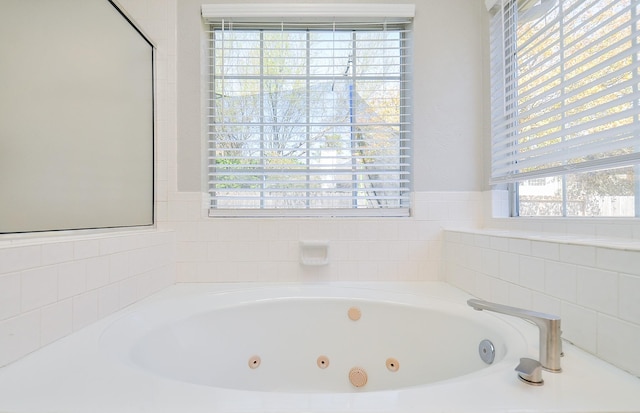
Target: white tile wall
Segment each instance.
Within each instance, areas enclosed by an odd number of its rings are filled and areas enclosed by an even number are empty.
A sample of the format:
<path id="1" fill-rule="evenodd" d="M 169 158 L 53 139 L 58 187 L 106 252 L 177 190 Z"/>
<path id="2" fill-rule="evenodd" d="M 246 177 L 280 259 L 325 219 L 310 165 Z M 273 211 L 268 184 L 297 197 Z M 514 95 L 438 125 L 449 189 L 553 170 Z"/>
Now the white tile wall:
<path id="1" fill-rule="evenodd" d="M 454 192 L 414 193 L 412 217 L 379 219 L 239 219 L 209 218 L 203 202 L 205 195 L 190 193 L 170 193 L 168 228 L 175 229 L 177 236 L 177 280 L 183 282 L 284 281 L 369 281 L 437 280 L 442 278 L 442 228 L 454 225 L 459 228 L 476 228 L 481 211 L 482 198 L 479 193 Z M 329 264 L 325 266 L 304 266 L 299 263 L 300 249 L 299 243 L 303 240 L 325 240 L 329 242 Z"/>
<path id="2" fill-rule="evenodd" d="M 0 367 L 38 348 L 65 336 L 142 298 L 175 282 L 175 236 L 171 231 L 146 231 L 94 236 L 83 240 L 67 241 L 68 237 L 61 237 L 27 241 L 35 245 L 17 245 L 7 242 L 0 246 L 0 257 L 8 257 L 9 264 L 2 268 L 11 268 L 12 272 L 0 271 Z M 119 264 L 111 266 L 111 261 Z"/>
<path id="3" fill-rule="evenodd" d="M 545 312 L 558 314 L 562 317 L 563 337 L 580 347 L 636 375 L 640 375 L 640 266 L 640 245 L 633 239 L 606 242 L 602 239 L 560 236 L 536 232 L 528 234 L 491 230 L 477 231 L 446 231 L 444 237 L 445 259 L 445 279 L 452 284 L 484 299 Z M 479 267 L 468 259 L 478 255 L 485 258 Z"/>

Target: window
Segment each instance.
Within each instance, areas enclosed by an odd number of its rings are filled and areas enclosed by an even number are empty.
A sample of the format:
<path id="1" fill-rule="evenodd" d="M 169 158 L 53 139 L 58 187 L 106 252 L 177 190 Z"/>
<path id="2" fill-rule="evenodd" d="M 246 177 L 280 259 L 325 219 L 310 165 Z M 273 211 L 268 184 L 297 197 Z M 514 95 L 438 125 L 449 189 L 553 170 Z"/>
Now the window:
<path id="1" fill-rule="evenodd" d="M 350 21 L 346 20 L 286 19 L 254 21 L 236 18 L 231 20 L 210 18 L 209 23 L 209 59 L 208 152 L 210 215 L 350 215 L 407 216 L 409 209 L 411 136 L 409 19 L 393 18 Z"/>
<path id="2" fill-rule="evenodd" d="M 640 216 L 638 165 L 640 161 L 640 58 L 640 1 L 634 0 L 497 0 L 491 24 L 492 155 L 492 184 L 510 184 L 516 200 L 512 215 L 529 216 Z M 530 180 L 545 178 L 545 185 L 533 185 Z"/>

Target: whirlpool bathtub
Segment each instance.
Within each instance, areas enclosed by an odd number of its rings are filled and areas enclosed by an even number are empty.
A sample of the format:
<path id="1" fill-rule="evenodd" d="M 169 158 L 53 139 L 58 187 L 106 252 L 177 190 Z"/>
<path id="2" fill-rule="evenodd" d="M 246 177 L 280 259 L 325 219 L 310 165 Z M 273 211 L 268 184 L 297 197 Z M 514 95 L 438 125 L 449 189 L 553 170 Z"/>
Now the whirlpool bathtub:
<path id="1" fill-rule="evenodd" d="M 469 296 L 447 285 L 438 283 L 381 285 L 284 285 L 280 286 L 230 285 L 176 285 L 118 314 L 112 316 L 0 370 L 0 411 L 17 412 L 442 412 L 572 411 L 579 412 L 640 411 L 640 381 L 566 344 L 562 374 L 544 373 L 545 385 L 537 388 L 518 381 L 514 368 L 522 357 L 537 358 L 537 329 L 523 321 L 506 316 L 474 311 L 464 303 Z"/>

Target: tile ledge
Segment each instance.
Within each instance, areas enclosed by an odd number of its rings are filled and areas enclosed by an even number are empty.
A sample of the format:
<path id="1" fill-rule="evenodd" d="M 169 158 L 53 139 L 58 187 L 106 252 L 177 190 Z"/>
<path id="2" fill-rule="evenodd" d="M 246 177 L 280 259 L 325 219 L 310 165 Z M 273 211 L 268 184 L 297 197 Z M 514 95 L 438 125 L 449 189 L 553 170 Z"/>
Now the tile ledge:
<path id="1" fill-rule="evenodd" d="M 119 228 L 117 229 L 73 230 L 56 232 L 45 232 L 18 234 L 0 234 L 0 249 L 5 248 L 69 242 L 131 236 L 151 234 L 170 233 L 175 231 L 169 229 L 147 228 Z"/>
<path id="2" fill-rule="evenodd" d="M 587 246 L 629 251 L 640 251 L 640 240 L 634 239 L 622 238 L 589 237 L 578 235 L 572 235 L 553 233 L 491 229 L 445 229 L 445 232 L 473 234 L 505 238 L 511 238 L 534 241 L 549 242 L 553 242 L 561 244 Z"/>

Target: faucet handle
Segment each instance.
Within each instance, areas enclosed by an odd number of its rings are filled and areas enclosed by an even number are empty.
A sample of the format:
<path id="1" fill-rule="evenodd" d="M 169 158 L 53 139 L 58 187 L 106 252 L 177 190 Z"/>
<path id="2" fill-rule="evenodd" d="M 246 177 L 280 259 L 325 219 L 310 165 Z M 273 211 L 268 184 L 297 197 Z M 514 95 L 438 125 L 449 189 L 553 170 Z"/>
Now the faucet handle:
<path id="1" fill-rule="evenodd" d="M 521 358 L 519 364 L 515 369 L 518 373 L 519 379 L 527 384 L 532 385 L 539 386 L 544 384 L 544 380 L 542 378 L 542 366 L 540 362 L 536 360 L 529 358 Z"/>

